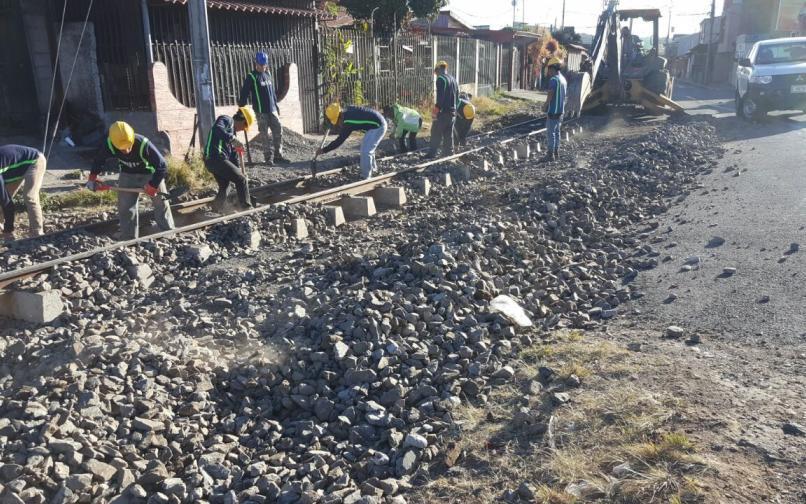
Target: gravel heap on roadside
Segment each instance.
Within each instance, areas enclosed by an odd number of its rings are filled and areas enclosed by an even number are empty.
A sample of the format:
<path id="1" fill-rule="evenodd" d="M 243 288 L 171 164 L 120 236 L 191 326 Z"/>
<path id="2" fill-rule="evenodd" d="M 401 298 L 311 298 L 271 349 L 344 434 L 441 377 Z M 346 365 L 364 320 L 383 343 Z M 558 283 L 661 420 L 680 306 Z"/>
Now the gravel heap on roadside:
<path id="1" fill-rule="evenodd" d="M 601 145 L 590 139 L 576 143 L 579 154 L 549 167 L 526 161 L 466 185 L 436 189 L 430 198 L 412 196 L 404 212 L 385 212 L 367 222 L 368 230 L 356 224 L 336 231 L 325 227 L 317 206 L 288 207 L 192 234 L 99 255 L 86 261 L 64 266 L 28 287 L 61 289 L 70 312 L 46 327 L 18 326 L 1 330 L 0 491 L 7 502 L 209 502 L 214 503 L 405 502 L 405 490 L 444 458 L 443 438 L 453 426 L 452 411 L 464 401 L 485 401 L 491 386 L 513 379 L 512 357 L 547 329 L 562 326 L 587 327 L 617 315 L 624 303 L 642 294 L 631 283 L 639 271 L 657 264 L 657 251 L 641 243 L 640 228 L 690 188 L 698 174 L 711 169 L 718 150 L 713 129 L 699 122 L 663 126 L 656 132 L 620 145 Z M 286 238 L 284 226 L 291 218 L 306 218 L 312 238 L 304 243 Z"/>

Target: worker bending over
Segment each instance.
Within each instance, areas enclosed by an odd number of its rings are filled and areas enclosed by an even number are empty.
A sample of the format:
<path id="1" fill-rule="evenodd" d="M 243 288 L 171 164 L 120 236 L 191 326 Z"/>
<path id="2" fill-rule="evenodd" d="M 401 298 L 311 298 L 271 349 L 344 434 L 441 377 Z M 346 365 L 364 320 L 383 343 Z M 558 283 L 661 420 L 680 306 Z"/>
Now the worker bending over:
<path id="1" fill-rule="evenodd" d="M 239 157 L 243 156 L 243 146 L 236 138 L 236 133 L 247 130 L 255 123 L 255 115 L 251 107 L 240 107 L 237 113 L 232 117 L 225 115 L 219 116 L 209 134 L 204 150 L 205 167 L 212 173 L 218 184 L 219 190 L 212 204 L 213 210 L 221 212 L 225 206 L 228 188 L 231 182 L 236 187 L 240 209 L 244 210 L 252 207 L 247 180 L 239 167 L 240 161 Z"/>
<path id="2" fill-rule="evenodd" d="M 475 106 L 470 102 L 471 96 L 467 93 L 460 93 L 459 98 L 459 104 L 457 110 L 454 132 L 456 136 L 455 141 L 457 145 L 466 146 L 467 142 L 467 137 L 471 129 L 476 113 Z"/>
<path id="3" fill-rule="evenodd" d="M 264 145 L 264 162 L 271 167 L 275 162 L 286 163 L 291 162 L 283 156 L 283 140 L 282 125 L 280 121 L 278 102 L 273 83 L 272 76 L 268 70 L 268 55 L 264 52 L 257 52 L 255 58 L 254 69 L 245 77 L 237 104 L 241 107 L 247 106 L 247 100 L 251 100 L 252 107 L 256 115 L 258 127 L 258 136 Z M 269 128 L 271 132 L 271 140 L 268 136 Z"/>
<path id="4" fill-rule="evenodd" d="M 4 240 L 14 240 L 14 232 L 15 211 L 13 201 L 13 197 L 19 189 L 24 184 L 23 196 L 29 219 L 29 232 L 31 237 L 44 235 L 43 224 L 43 217 L 39 197 L 39 193 L 47 166 L 45 156 L 36 149 L 20 145 L 10 144 L 0 147 L 0 204 L 2 208 L 2 220 L 4 224 L 2 236 Z"/>
<path id="5" fill-rule="evenodd" d="M 380 113 L 369 108 L 356 106 L 349 106 L 344 109 L 337 103 L 333 103 L 326 108 L 325 115 L 329 122 L 339 129 L 340 133 L 338 137 L 325 147 L 317 150 L 317 156 L 334 150 L 343 144 L 346 139 L 355 131 L 365 131 L 361 147 L 360 165 L 362 178 L 367 179 L 371 177 L 373 172 L 377 167 L 375 156 L 376 149 L 386 134 L 387 126 L 386 121 Z"/>
<path id="6" fill-rule="evenodd" d="M 395 125 L 395 129 L 393 130 L 392 137 L 398 140 L 400 153 L 417 150 L 416 136 L 422 127 L 423 121 L 419 113 L 413 109 L 404 107 L 397 103 L 392 106 L 388 106 L 384 107 L 384 116 L 392 120 Z"/>
<path id="7" fill-rule="evenodd" d="M 119 120 L 110 126 L 108 136 L 104 144 L 98 149 L 86 187 L 94 191 L 114 189 L 99 180 L 98 175 L 105 170 L 107 161 L 113 160 L 120 171 L 117 187 L 123 189 L 135 189 L 148 195 L 151 199 L 154 209 L 154 216 L 159 229 L 164 231 L 175 228 L 169 203 L 157 194 L 166 192 L 165 177 L 167 173 L 167 165 L 165 159 L 156 147 L 145 137 L 136 133 L 130 125 Z M 120 238 L 124 240 L 137 238 L 139 234 L 139 192 L 118 192 L 118 214 L 120 225 Z"/>
<path id="8" fill-rule="evenodd" d="M 453 155 L 453 133 L 458 101 L 458 85 L 455 79 L 448 72 L 448 63 L 444 61 L 439 61 L 436 66 L 434 72 L 436 76 L 436 102 L 432 112 L 433 121 L 431 131 L 431 139 L 428 157 L 435 157 L 441 143 L 443 156 Z"/>
<path id="9" fill-rule="evenodd" d="M 567 85 L 566 78 L 560 73 L 561 61 L 555 57 L 550 60 L 547 65 L 548 69 L 547 74 L 549 78 L 548 95 L 543 108 L 547 115 L 547 125 L 546 130 L 548 149 L 544 161 L 550 161 L 559 159 L 559 154 L 561 138 L 561 127 L 564 113 Z"/>

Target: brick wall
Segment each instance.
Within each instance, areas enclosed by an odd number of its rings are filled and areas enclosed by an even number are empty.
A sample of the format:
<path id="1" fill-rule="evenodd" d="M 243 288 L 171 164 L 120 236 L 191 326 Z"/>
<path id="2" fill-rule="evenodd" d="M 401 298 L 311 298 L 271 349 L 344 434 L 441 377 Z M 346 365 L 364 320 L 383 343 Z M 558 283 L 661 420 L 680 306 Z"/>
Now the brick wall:
<path id="1" fill-rule="evenodd" d="M 169 83 L 167 69 L 164 64 L 157 62 L 152 65 L 150 88 L 151 86 L 152 108 L 156 117 L 156 128 L 160 135 L 167 138 L 167 147 L 174 156 L 184 156 L 187 151 L 193 132 L 193 123 L 196 110 L 185 106 L 176 99 L 171 91 Z M 289 88 L 285 96 L 279 103 L 281 121 L 285 128 L 303 134 L 303 126 L 302 105 L 300 99 L 299 81 L 297 65 L 293 63 L 287 67 Z M 232 115 L 237 111 L 235 106 L 217 106 L 216 111 L 216 116 L 223 114 Z M 257 129 L 253 127 L 250 132 L 250 139 L 257 135 Z M 205 141 L 197 137 L 196 142 L 197 148 Z"/>

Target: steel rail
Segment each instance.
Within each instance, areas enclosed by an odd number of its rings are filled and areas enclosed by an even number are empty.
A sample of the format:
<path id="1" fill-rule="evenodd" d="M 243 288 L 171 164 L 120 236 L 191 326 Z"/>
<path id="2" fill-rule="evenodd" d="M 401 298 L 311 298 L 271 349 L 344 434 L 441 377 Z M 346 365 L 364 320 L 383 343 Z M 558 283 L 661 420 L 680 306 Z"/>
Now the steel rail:
<path id="1" fill-rule="evenodd" d="M 404 174 L 422 171 L 431 166 L 450 161 L 499 145 L 505 145 L 522 138 L 528 138 L 546 131 L 544 127 L 505 139 L 486 143 L 453 155 L 427 161 L 368 179 L 326 189 L 313 193 L 294 196 L 278 202 L 265 204 L 258 207 L 218 217 L 133 239 L 117 242 L 60 258 L 36 264 L 23 268 L 0 274 L 0 290 L 17 281 L 45 273 L 54 267 L 88 258 L 100 253 L 107 252 L 150 241 L 195 231 L 217 224 L 261 213 L 282 204 L 287 205 L 309 202 L 325 202 L 334 201 L 350 195 L 370 193 L 376 187 Z M 273 184 L 280 185 L 303 181 L 312 176 L 308 175 L 299 178 Z M 542 120 L 542 118 L 520 124 L 524 124 Z M 339 172 L 343 169 L 339 168 L 329 172 Z M 205 202 L 213 198 L 204 198 Z"/>

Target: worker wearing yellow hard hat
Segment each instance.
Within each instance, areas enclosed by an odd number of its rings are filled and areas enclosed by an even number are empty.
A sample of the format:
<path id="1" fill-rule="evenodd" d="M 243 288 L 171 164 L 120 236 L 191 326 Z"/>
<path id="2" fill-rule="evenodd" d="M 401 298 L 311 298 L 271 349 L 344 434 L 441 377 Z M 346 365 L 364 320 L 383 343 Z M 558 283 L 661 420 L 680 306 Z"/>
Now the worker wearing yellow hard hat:
<path id="1" fill-rule="evenodd" d="M 243 146 L 235 135 L 240 132 L 249 130 L 256 123 L 256 116 L 251 106 L 241 106 L 232 117 L 225 115 L 219 116 L 209 134 L 203 149 L 204 160 L 207 170 L 211 172 L 218 184 L 218 192 L 211 206 L 216 211 L 223 212 L 226 205 L 228 188 L 230 184 L 234 184 L 237 192 L 239 204 L 238 210 L 244 210 L 253 207 L 250 195 L 246 174 L 241 171 L 240 166 L 244 152 Z"/>
<path id="2" fill-rule="evenodd" d="M 121 239 L 131 239 L 139 236 L 139 193 L 144 193 L 151 197 L 154 208 L 154 216 L 158 226 L 162 230 L 174 229 L 174 224 L 170 204 L 157 194 L 166 192 L 165 178 L 167 173 L 167 163 L 159 149 L 145 137 L 136 133 L 128 123 L 118 120 L 110 126 L 107 138 L 97 152 L 86 187 L 91 190 L 99 191 L 112 189 L 118 191 L 118 211 Z M 106 171 L 108 161 L 114 161 L 114 168 L 120 172 L 117 185 L 113 187 L 103 183 L 98 177 L 101 172 Z"/>
<path id="3" fill-rule="evenodd" d="M 339 129 L 339 136 L 328 145 L 317 150 L 317 156 L 334 150 L 343 144 L 352 133 L 357 131 L 364 132 L 364 137 L 361 144 L 361 153 L 360 162 L 362 179 L 366 179 L 372 176 L 373 171 L 377 170 L 377 165 L 375 157 L 376 149 L 386 134 L 387 124 L 381 113 L 368 107 L 354 106 L 349 106 L 342 108 L 340 104 L 333 102 L 325 108 L 325 116 L 330 125 Z"/>
<path id="4" fill-rule="evenodd" d="M 472 97 L 469 93 L 459 93 L 459 104 L 457 108 L 457 112 L 454 131 L 455 133 L 455 143 L 462 146 L 467 145 L 467 138 L 476 114 L 475 106 L 470 101 Z"/>
<path id="5" fill-rule="evenodd" d="M 555 161 L 559 159 L 561 136 L 561 127 L 564 114 L 567 89 L 567 81 L 560 71 L 563 62 L 557 57 L 551 57 L 547 63 L 547 75 L 549 78 L 548 93 L 546 101 L 543 108 L 547 115 L 546 131 L 548 151 L 543 161 Z"/>
<path id="6" fill-rule="evenodd" d="M 436 65 L 434 71 L 436 78 L 436 100 L 432 112 L 431 140 L 428 157 L 435 157 L 441 145 L 443 156 L 453 155 L 454 143 L 454 129 L 456 113 L 458 102 L 458 84 L 454 77 L 448 73 L 448 63 L 442 59 Z"/>

